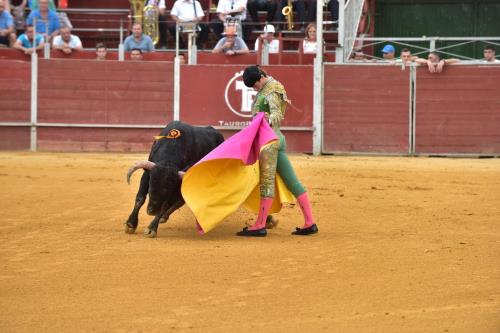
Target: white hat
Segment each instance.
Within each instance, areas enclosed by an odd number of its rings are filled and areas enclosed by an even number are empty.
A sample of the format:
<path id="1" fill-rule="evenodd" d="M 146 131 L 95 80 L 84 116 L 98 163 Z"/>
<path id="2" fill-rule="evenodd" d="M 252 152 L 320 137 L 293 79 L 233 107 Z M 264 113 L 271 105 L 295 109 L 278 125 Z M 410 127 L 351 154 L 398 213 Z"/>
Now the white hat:
<path id="1" fill-rule="evenodd" d="M 269 24 L 267 24 L 264 28 L 264 33 L 275 33 L 275 27 L 273 25 Z"/>

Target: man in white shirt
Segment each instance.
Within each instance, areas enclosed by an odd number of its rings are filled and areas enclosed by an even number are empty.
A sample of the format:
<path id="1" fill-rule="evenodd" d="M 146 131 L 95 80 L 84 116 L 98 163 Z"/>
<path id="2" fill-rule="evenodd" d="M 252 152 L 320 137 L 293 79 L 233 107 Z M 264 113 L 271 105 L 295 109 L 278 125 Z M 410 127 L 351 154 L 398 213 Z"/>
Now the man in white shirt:
<path id="1" fill-rule="evenodd" d="M 201 22 L 204 16 L 204 12 L 199 1 L 187 0 L 176 0 L 170 13 L 172 20 L 176 22 L 169 24 L 169 30 L 175 41 L 176 31 L 176 25 L 179 24 L 185 28 L 191 30 L 196 28 L 197 25 L 199 31 L 196 40 L 198 48 L 202 48 L 208 39 L 208 28 L 207 23 Z M 185 34 L 180 34 L 179 47 L 182 48 L 186 48 Z"/>
<path id="2" fill-rule="evenodd" d="M 217 12 L 217 17 L 211 23 L 211 27 L 219 40 L 222 36 L 222 32 L 224 31 L 224 24 L 226 20 L 232 18 L 237 21 L 242 25 L 242 29 L 244 40 L 251 32 L 251 26 L 247 24 L 246 19 L 247 4 L 247 0 L 219 0 L 216 12 Z"/>
<path id="3" fill-rule="evenodd" d="M 254 49 L 255 51 L 259 51 L 260 45 L 264 46 L 266 42 L 268 46 L 268 52 L 271 53 L 279 53 L 279 40 L 274 38 L 275 31 L 275 27 L 273 25 L 269 24 L 264 27 L 264 32 L 265 33 L 261 34 L 261 38 L 256 39 Z"/>
<path id="4" fill-rule="evenodd" d="M 71 29 L 68 27 L 62 27 L 60 30 L 60 34 L 54 37 L 52 45 L 53 49 L 59 50 L 66 54 L 70 54 L 74 51 L 79 51 L 83 50 L 82 44 L 80 39 L 78 36 L 71 34 Z"/>
<path id="5" fill-rule="evenodd" d="M 496 59 L 496 50 L 494 45 L 485 45 L 483 52 L 484 57 L 483 62 L 491 64 L 494 63 L 500 63 L 500 59 Z"/>

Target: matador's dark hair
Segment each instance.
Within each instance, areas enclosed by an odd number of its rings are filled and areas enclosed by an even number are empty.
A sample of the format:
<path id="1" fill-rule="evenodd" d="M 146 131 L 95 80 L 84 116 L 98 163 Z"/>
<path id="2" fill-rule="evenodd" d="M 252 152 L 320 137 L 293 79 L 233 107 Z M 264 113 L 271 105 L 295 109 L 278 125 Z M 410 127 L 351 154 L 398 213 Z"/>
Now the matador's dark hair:
<path id="1" fill-rule="evenodd" d="M 263 70 L 257 65 L 252 65 L 254 66 L 249 66 L 244 70 L 243 77 L 244 84 L 248 87 L 253 87 L 257 81 L 258 81 L 263 77 L 267 77 L 267 73 Z"/>

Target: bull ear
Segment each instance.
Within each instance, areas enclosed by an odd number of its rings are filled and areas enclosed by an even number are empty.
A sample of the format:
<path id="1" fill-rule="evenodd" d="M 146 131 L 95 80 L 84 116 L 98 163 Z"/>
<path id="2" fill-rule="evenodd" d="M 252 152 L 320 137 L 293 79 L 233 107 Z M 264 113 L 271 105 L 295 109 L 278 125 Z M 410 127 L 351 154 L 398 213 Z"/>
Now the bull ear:
<path id="1" fill-rule="evenodd" d="M 178 171 L 179 180 L 180 178 L 182 180 L 186 172 L 182 171 Z"/>

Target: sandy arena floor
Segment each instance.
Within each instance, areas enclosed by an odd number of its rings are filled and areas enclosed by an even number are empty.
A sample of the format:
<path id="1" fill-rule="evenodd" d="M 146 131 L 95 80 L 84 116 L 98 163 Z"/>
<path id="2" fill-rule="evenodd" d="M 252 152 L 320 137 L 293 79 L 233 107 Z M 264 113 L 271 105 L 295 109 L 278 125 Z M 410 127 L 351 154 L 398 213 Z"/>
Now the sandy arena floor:
<path id="1" fill-rule="evenodd" d="M 279 214 L 280 225 L 264 239 L 237 238 L 234 234 L 255 217 L 242 209 L 209 234 L 199 237 L 195 231 L 193 216 L 187 207 L 173 214 L 169 223 L 160 225 L 158 239 L 147 239 L 141 233 L 151 218 L 143 213 L 136 235 L 124 234 L 123 224 L 131 210 L 140 175 L 133 175 L 133 185 L 127 186 L 125 179 L 126 171 L 133 161 L 145 158 L 147 154 L 100 154 L 4 153 L 0 154 L 0 309 L 0 332 L 356 332 L 437 332 L 500 333 L 500 159 L 389 158 L 369 157 L 329 157 L 291 156 L 298 174 L 310 192 L 320 233 L 308 238 L 293 237 L 289 233 L 302 222 L 299 207 L 287 208 Z"/>

